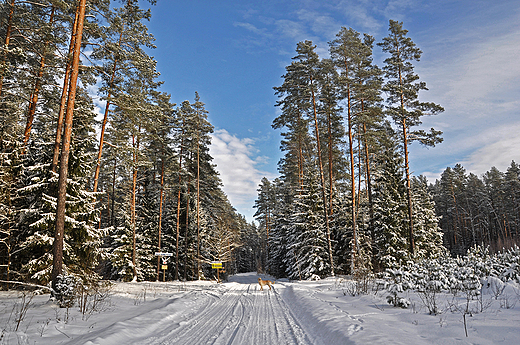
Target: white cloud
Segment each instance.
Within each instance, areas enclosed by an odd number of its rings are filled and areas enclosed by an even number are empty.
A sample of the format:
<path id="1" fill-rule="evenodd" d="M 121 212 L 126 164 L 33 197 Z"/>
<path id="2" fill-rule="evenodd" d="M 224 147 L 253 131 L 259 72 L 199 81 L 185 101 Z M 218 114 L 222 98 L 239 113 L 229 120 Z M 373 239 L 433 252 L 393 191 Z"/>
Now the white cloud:
<path id="1" fill-rule="evenodd" d="M 234 25 L 236 27 L 241 27 L 251 32 L 262 36 L 266 35 L 265 29 L 260 29 L 253 25 L 254 24 L 243 22 L 235 22 Z"/>
<path id="2" fill-rule="evenodd" d="M 518 85 L 515 85 L 520 76 L 520 65 L 513 57 L 520 55 L 520 29 L 519 31 L 506 34 L 500 37 L 490 37 L 486 41 L 476 45 L 474 49 L 460 56 L 451 69 L 451 78 L 445 78 L 449 83 L 449 90 L 447 95 L 452 105 L 458 104 L 471 107 L 475 111 L 474 116 L 483 116 L 482 112 L 489 109 L 490 98 L 494 99 L 506 97 L 511 90 L 518 90 Z M 493 108 L 503 106 L 500 104 L 494 104 Z"/>
<path id="3" fill-rule="evenodd" d="M 512 125 L 507 125 L 491 128 L 475 137 L 481 137 L 484 142 L 483 146 L 473 152 L 460 163 L 470 172 L 480 175 L 488 171 L 494 166 L 501 171 L 505 171 L 513 159 L 516 162 L 520 162 L 520 136 L 517 134 L 520 133 L 520 123 Z"/>
<path id="4" fill-rule="evenodd" d="M 214 160 L 223 183 L 223 189 L 233 206 L 251 222 L 254 211 L 252 207 L 257 196 L 257 191 L 258 185 L 262 177 L 266 177 L 270 179 L 274 178 L 273 174 L 261 171 L 256 167 L 261 163 L 265 161 L 265 156 L 254 157 L 258 152 L 254 145 L 254 139 L 248 138 L 239 138 L 231 134 L 224 129 L 218 129 L 212 135 L 212 143 L 210 147 L 210 153 Z"/>
<path id="5" fill-rule="evenodd" d="M 433 182 L 447 166 L 453 167 L 457 163 L 462 164 L 467 171 L 480 175 L 495 166 L 501 171 L 505 171 L 512 160 L 518 161 L 520 157 L 520 118 L 518 117 L 520 105 L 520 87 L 517 82 L 520 78 L 520 66 L 514 58 L 520 54 L 520 30 L 517 24 L 517 16 L 505 12 L 494 20 L 479 11 L 468 18 L 464 17 L 460 22 L 454 21 L 442 27 L 431 28 L 423 33 L 421 48 L 424 52 L 422 61 L 417 64 L 417 70 L 422 79 L 426 81 L 430 90 L 421 95 L 422 100 L 439 103 L 446 109 L 443 114 L 423 119 L 425 128 L 433 127 L 444 132 L 445 142 L 430 150 L 414 150 L 415 167 Z M 516 9 L 510 13 L 519 13 Z M 432 40 L 432 36 L 438 39 Z"/>

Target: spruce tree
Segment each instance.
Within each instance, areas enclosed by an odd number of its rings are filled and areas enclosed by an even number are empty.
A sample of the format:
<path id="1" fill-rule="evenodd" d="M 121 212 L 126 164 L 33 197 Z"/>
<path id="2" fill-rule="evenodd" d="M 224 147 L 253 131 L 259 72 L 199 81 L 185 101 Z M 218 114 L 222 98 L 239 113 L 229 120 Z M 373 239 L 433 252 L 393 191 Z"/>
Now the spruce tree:
<path id="1" fill-rule="evenodd" d="M 402 170 L 402 159 L 398 153 L 393 139 L 389 137 L 383 145 L 380 154 L 377 158 L 377 172 L 375 172 L 374 195 L 374 234 L 375 268 L 380 269 L 397 267 L 406 262 L 409 258 L 408 243 L 406 233 L 407 226 L 406 197 L 406 193 Z"/>
<path id="2" fill-rule="evenodd" d="M 265 177 L 263 177 L 259 185 L 258 194 L 258 199 L 255 200 L 255 204 L 253 207 L 257 209 L 254 215 L 259 224 L 259 228 L 263 230 L 264 235 L 261 237 L 265 239 L 263 243 L 264 251 L 268 258 L 268 249 L 267 247 L 271 230 L 273 226 L 273 212 L 275 208 L 275 196 L 273 187 L 270 181 Z M 262 258 L 263 263 L 267 258 Z"/>
<path id="3" fill-rule="evenodd" d="M 298 43 L 296 49 L 297 55 L 293 58 L 297 63 L 299 71 L 302 77 L 300 86 L 303 90 L 308 106 L 306 110 L 308 116 L 313 124 L 315 145 L 317 149 L 316 155 L 317 157 L 316 164 L 318 168 L 323 206 L 323 211 L 326 230 L 325 234 L 327 238 L 330 268 L 331 275 L 334 276 L 334 268 L 332 246 L 330 234 L 329 213 L 327 209 L 328 204 L 327 199 L 323 165 L 323 158 L 321 150 L 320 133 L 318 119 L 318 109 L 319 81 L 322 76 L 320 61 L 318 56 L 314 50 L 316 46 L 310 41 L 303 41 Z"/>
<path id="4" fill-rule="evenodd" d="M 311 176 L 304 181 L 304 188 L 299 194 L 295 196 L 293 209 L 290 221 L 288 244 L 288 254 L 293 257 L 289 265 L 288 277 L 291 279 L 313 279 L 326 277 L 331 271 L 328 248 L 326 229 L 321 219 L 321 215 L 323 211 L 323 200 L 320 196 L 320 191 L 316 182 Z"/>
<path id="5" fill-rule="evenodd" d="M 412 179 L 413 200 L 414 206 L 415 234 L 415 243 L 416 249 L 415 254 L 415 258 L 424 259 L 433 259 L 438 257 L 444 253 L 444 249 L 442 241 L 442 232 L 439 226 L 439 220 L 435 212 L 435 208 L 433 200 L 429 192 L 427 180 L 423 175 Z"/>

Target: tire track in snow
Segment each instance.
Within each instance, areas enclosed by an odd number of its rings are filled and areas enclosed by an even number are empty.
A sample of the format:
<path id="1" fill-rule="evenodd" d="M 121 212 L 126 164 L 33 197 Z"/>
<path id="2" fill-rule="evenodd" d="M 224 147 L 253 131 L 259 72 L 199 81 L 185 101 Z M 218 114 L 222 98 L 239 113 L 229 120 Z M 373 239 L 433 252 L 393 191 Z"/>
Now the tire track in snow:
<path id="1" fill-rule="evenodd" d="M 270 343 L 274 344 L 317 345 L 322 343 L 317 339 L 312 338 L 299 321 L 296 312 L 300 314 L 301 310 L 292 311 L 280 292 L 287 288 L 283 283 L 277 283 L 274 289 L 261 291 L 256 281 L 257 275 L 247 275 L 241 283 L 228 283 L 190 292 L 177 299 L 161 299 L 142 306 L 131 315 L 124 315 L 110 327 L 97 335 L 81 337 L 89 344 L 161 345 L 233 345 Z M 152 324 L 149 320 L 156 320 Z"/>
<path id="2" fill-rule="evenodd" d="M 184 320 L 169 325 L 152 337 L 148 338 L 144 344 L 183 345 L 211 344 L 216 345 L 233 345 L 271 343 L 285 344 L 310 345 L 314 344 L 299 323 L 295 316 L 276 289 L 260 291 L 258 284 L 247 284 L 229 283 L 219 288 L 201 292 L 204 300 L 183 316 Z M 286 288 L 281 284 L 276 285 L 281 289 Z"/>

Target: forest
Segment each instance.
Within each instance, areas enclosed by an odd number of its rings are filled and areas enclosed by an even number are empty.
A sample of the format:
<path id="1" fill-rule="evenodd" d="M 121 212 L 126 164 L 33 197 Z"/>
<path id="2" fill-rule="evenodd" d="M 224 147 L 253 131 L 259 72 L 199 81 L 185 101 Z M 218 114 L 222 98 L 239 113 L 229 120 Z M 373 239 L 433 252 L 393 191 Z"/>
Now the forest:
<path id="1" fill-rule="evenodd" d="M 247 227 L 246 219 L 237 213 L 222 190 L 222 184 L 208 151 L 213 130 L 205 105 L 196 91 L 193 100 L 176 105 L 169 94 L 160 91 L 161 81 L 156 67 L 157 63 L 148 53 L 154 49 L 154 37 L 145 27 L 151 16 L 150 10 L 141 8 L 138 1 L 9 1 L 1 1 L 0 124 L 0 241 L 1 279 L 35 283 L 44 285 L 66 276 L 79 277 L 86 285 L 102 278 L 129 281 L 172 279 L 194 280 L 213 273 L 208 263 L 212 261 L 231 262 L 234 251 L 240 242 L 241 230 Z M 167 271 L 162 269 L 163 263 L 157 252 L 170 253 Z M 100 97 L 103 108 L 97 111 L 94 97 Z M 99 112 L 104 117 L 95 119 Z"/>
<path id="2" fill-rule="evenodd" d="M 281 85 L 274 87 L 280 114 L 271 125 L 282 134 L 280 147 L 284 155 L 279 164 L 280 178 L 260 181 L 254 223 L 249 223 L 230 204 L 209 151 L 213 129 L 204 102 L 194 89 L 194 98 L 175 104 L 170 95 L 160 91 L 161 85 L 156 61 L 148 54 L 154 49 L 154 38 L 145 25 L 151 18 L 151 11 L 140 6 L 156 2 L 115 1 L 8 0 L 0 3 L 0 265 L 0 280 L 59 286 L 58 281 L 70 275 L 88 285 L 103 279 L 127 281 L 212 279 L 211 261 L 224 261 L 224 274 L 258 271 L 292 279 L 309 279 L 341 274 L 362 274 L 396 267 L 417 259 L 462 255 L 476 245 L 486 245 L 495 252 L 519 242 L 520 194 L 519 166 L 513 161 L 505 173 L 493 168 L 482 177 L 467 173 L 461 165 L 447 169 L 433 185 L 422 176 L 413 176 L 409 167 L 409 147 L 413 142 L 432 147 L 442 142 L 441 131 L 418 129 L 422 117 L 439 114 L 444 110 L 439 104 L 419 101 L 419 92 L 428 89 L 413 69 L 422 54 L 400 22 L 390 21 L 388 36 L 376 43 L 374 37 L 343 27 L 329 43 L 329 58 L 319 58 L 311 41 L 298 42 L 293 62 L 286 68 Z M 375 43 L 388 55 L 381 69 L 372 62 Z M 157 252 L 170 253 L 167 269 Z"/>
<path id="3" fill-rule="evenodd" d="M 286 69 L 282 85 L 274 88 L 281 114 L 273 120 L 272 127 L 281 131 L 281 149 L 284 155 L 279 164 L 280 176 L 272 181 L 264 178 L 259 185 L 255 217 L 263 234 L 259 265 L 275 276 L 293 279 L 316 279 L 337 274 L 365 275 L 406 266 L 410 263 L 450 256 L 463 256 L 476 247 L 487 247 L 494 253 L 512 248 L 519 242 L 520 167 L 513 161 L 504 174 L 494 167 L 481 177 L 468 173 L 459 163 L 453 168 L 448 167 L 433 185 L 423 176 L 414 176 L 410 173 L 409 150 L 412 142 L 431 147 L 443 142 L 442 132 L 432 128 L 428 131 L 419 128 L 423 117 L 436 115 L 444 111 L 441 105 L 420 101 L 419 94 L 427 90 L 426 84 L 413 69 L 423 53 L 408 36 L 402 22 L 390 20 L 388 35 L 376 44 L 374 37 L 343 27 L 329 44 L 329 57 L 320 59 L 311 40 L 298 42 L 293 61 Z M 379 67 L 373 63 L 374 43 L 386 54 L 383 67 Z"/>

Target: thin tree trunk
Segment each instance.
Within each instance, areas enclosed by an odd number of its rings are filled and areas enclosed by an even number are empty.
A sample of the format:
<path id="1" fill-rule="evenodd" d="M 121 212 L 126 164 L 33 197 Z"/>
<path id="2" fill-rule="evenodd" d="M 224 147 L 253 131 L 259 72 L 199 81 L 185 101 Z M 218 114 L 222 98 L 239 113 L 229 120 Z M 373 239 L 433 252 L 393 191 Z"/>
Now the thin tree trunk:
<path id="1" fill-rule="evenodd" d="M 164 182 L 164 151 L 163 154 L 163 158 L 161 161 L 161 179 L 160 198 L 159 213 L 158 234 L 158 250 L 160 253 L 161 249 L 161 242 L 162 214 L 163 204 Z M 157 268 L 157 281 L 159 280 L 160 266 L 160 257 L 158 257 Z"/>
<path id="2" fill-rule="evenodd" d="M 112 217 L 110 218 L 110 222 L 111 226 L 114 226 L 115 212 L 115 192 L 116 174 L 117 160 L 118 159 L 114 158 L 113 172 L 112 191 L 112 206 L 111 204 L 112 212 Z"/>
<path id="3" fill-rule="evenodd" d="M 413 215 L 411 189 L 411 182 L 409 168 L 408 143 L 408 137 L 405 114 L 405 106 L 403 90 L 403 85 L 401 67 L 399 67 L 399 85 L 401 89 L 400 95 L 400 99 L 402 119 L 403 143 L 404 146 L 405 160 L 406 184 L 407 188 L 408 210 L 409 222 L 409 242 L 410 252 L 413 256 L 415 247 L 414 241 L 413 220 Z"/>
<path id="4" fill-rule="evenodd" d="M 351 253 L 351 273 L 355 270 L 356 266 L 356 256 L 359 251 L 359 247 L 357 235 L 356 208 L 356 196 L 355 173 L 355 167 L 353 145 L 353 135 L 352 131 L 353 123 L 351 107 L 352 107 L 351 103 L 350 86 L 347 86 L 347 114 L 349 145 L 350 170 L 351 180 L 351 206 L 352 222 L 352 226 L 354 245 L 354 249 Z M 345 67 L 348 72 L 348 67 L 345 61 Z"/>
<path id="5" fill-rule="evenodd" d="M 329 210 L 331 217 L 333 214 L 333 168 L 333 152 L 332 133 L 332 129 L 331 116 L 330 112 L 327 112 L 328 128 L 328 155 L 329 189 L 329 194 L 330 202 Z"/>
<path id="6" fill-rule="evenodd" d="M 179 280 L 179 243 L 180 221 L 180 214 L 181 200 L 182 180 L 181 176 L 182 164 L 183 138 L 181 141 L 179 159 L 179 172 L 178 176 L 179 180 L 179 185 L 177 201 L 177 210 L 176 233 L 176 279 Z M 182 139 L 184 132 L 184 127 L 182 133 Z"/>
<path id="7" fill-rule="evenodd" d="M 55 288 L 56 281 L 56 277 L 62 273 L 63 269 L 63 243 L 64 237 L 66 190 L 67 186 L 68 165 L 72 132 L 73 115 L 79 69 L 80 53 L 85 14 L 86 0 L 81 0 L 79 7 L 78 22 L 77 29 L 75 33 L 75 40 L 73 58 L 71 70 L 70 90 L 68 95 L 67 108 L 64 124 L 64 132 L 61 152 L 60 163 L 56 217 L 55 234 L 53 248 L 53 267 L 51 277 Z"/>
<path id="8" fill-rule="evenodd" d="M 0 97 L 2 96 L 3 86 L 3 81 L 5 73 L 5 70 L 7 62 L 7 51 L 9 47 L 12 29 L 12 24 L 14 12 L 15 2 L 15 0 L 11 0 L 10 9 L 8 17 L 8 22 L 6 32 L 6 36 L 4 45 L 4 49 L 2 62 L 4 65 L 1 70 L 0 79 Z"/>
<path id="9" fill-rule="evenodd" d="M 407 190 L 408 208 L 409 224 L 409 240 L 410 252 L 413 256 L 415 247 L 414 241 L 413 222 L 412 202 L 411 189 L 411 182 L 409 168 L 408 148 L 408 144 L 406 124 L 406 121 L 403 117 L 403 133 L 404 139 L 405 161 L 406 180 Z"/>
<path id="10" fill-rule="evenodd" d="M 298 132 L 298 164 L 299 194 L 301 195 L 302 190 L 303 186 L 304 172 L 304 162 L 303 149 L 303 145 L 301 135 L 299 131 Z M 300 127 L 301 117 L 300 113 L 298 113 L 298 128 Z"/>
<path id="11" fill-rule="evenodd" d="M 133 163 L 132 186 L 131 211 L 131 217 L 132 235 L 133 240 L 132 249 L 133 281 L 137 281 L 136 256 L 136 208 L 137 174 L 138 155 L 139 145 L 139 137 L 141 129 L 139 125 L 137 140 L 134 134 L 132 135 L 133 153 Z"/>
<path id="12" fill-rule="evenodd" d="M 358 190 L 357 199 L 356 214 L 360 213 L 361 195 L 362 195 L 361 191 L 362 175 L 363 177 L 362 168 L 362 162 L 361 141 L 361 136 L 359 128 L 359 124 L 357 127 L 358 128 L 357 137 L 357 142 L 358 146 L 357 149 L 358 155 L 357 153 L 358 159 Z"/>
<path id="13" fill-rule="evenodd" d="M 187 191 L 186 212 L 186 221 L 185 242 L 185 265 L 184 269 L 185 281 L 187 280 L 187 266 L 188 246 L 188 240 L 189 220 L 190 199 L 190 188 L 191 178 L 189 175 L 188 180 Z"/>
<path id="14" fill-rule="evenodd" d="M 199 138 L 200 132 L 198 128 L 197 127 L 198 132 L 197 139 L 197 275 L 200 280 L 200 151 L 200 147 Z"/>
<path id="15" fill-rule="evenodd" d="M 329 257 L 331 268 L 331 275 L 334 276 L 334 266 L 332 248 L 330 232 L 329 219 L 327 207 L 326 188 L 324 178 L 320 141 L 318 124 L 316 104 L 315 98 L 313 81 L 312 76 L 310 76 L 312 101 L 315 127 L 315 130 L 317 145 L 320 176 L 322 187 L 322 196 L 326 227 L 327 239 L 328 245 Z"/>
<path id="16" fill-rule="evenodd" d="M 367 191 L 369 204 L 370 226 L 372 230 L 371 232 L 372 238 L 372 242 L 374 242 L 373 220 L 374 216 L 373 198 L 372 196 L 370 166 L 370 159 L 368 146 L 368 142 L 366 125 L 364 122 L 363 125 L 364 141 L 365 161 L 367 180 L 366 184 L 367 186 Z"/>
<path id="17" fill-rule="evenodd" d="M 102 153 L 104 141 L 104 137 L 106 126 L 108 120 L 109 108 L 111 104 L 110 102 L 112 93 L 113 84 L 117 68 L 118 59 L 116 58 L 114 62 L 113 68 L 109 84 L 108 94 L 107 95 L 107 99 L 101 131 L 97 160 L 97 163 L 95 171 L 93 192 L 97 191 L 99 175 L 100 173 L 100 169 Z M 121 44 L 123 32 L 122 28 L 120 35 L 118 43 L 118 48 Z M 158 260 L 160 259 L 158 256 Z"/>
<path id="18" fill-rule="evenodd" d="M 38 101 L 39 93 L 41 87 L 46 58 L 47 48 L 49 44 L 49 40 L 46 40 L 43 49 L 41 58 L 34 89 L 30 98 L 29 108 L 28 112 L 26 125 L 24 133 L 24 137 L 22 154 L 25 154 L 26 148 L 27 143 L 29 139 L 35 114 L 37 101 Z M 49 25 L 52 26 L 54 19 L 55 8 L 53 5 L 50 14 Z"/>
<path id="19" fill-rule="evenodd" d="M 179 280 L 179 242 L 180 218 L 179 220 L 180 214 L 181 194 L 181 185 L 179 181 L 179 187 L 177 201 L 177 215 L 176 242 L 176 267 L 175 274 L 176 280 Z"/>
<path id="20" fill-rule="evenodd" d="M 67 95 L 69 87 L 70 81 L 70 77 L 72 66 L 69 59 L 73 54 L 75 45 L 76 33 L 78 29 L 79 18 L 80 12 L 80 5 L 76 9 L 75 18 L 72 29 L 71 42 L 70 41 L 69 52 L 65 72 L 59 111 L 58 115 L 55 142 L 53 153 L 53 159 L 51 165 L 51 171 L 55 173 L 57 168 L 60 152 L 60 143 L 61 145 L 64 116 L 67 106 Z"/>

